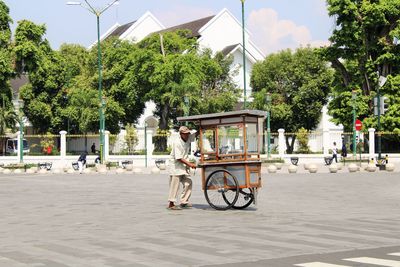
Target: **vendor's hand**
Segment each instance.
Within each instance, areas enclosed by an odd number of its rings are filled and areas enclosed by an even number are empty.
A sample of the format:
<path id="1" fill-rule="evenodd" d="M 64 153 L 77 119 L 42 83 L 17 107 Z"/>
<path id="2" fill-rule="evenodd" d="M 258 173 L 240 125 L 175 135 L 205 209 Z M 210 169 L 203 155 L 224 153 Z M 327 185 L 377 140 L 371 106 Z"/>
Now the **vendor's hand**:
<path id="1" fill-rule="evenodd" d="M 189 167 L 193 169 L 196 169 L 197 167 L 195 163 L 190 163 Z"/>

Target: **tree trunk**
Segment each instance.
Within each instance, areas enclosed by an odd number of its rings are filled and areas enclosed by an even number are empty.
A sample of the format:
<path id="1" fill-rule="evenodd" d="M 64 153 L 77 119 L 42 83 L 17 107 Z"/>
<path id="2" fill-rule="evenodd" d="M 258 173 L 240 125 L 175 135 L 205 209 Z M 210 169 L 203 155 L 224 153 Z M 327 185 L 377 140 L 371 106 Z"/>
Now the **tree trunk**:
<path id="1" fill-rule="evenodd" d="M 162 106 L 161 107 L 161 111 L 159 124 L 159 128 L 164 134 L 168 129 L 169 107 L 168 105 L 164 105 Z M 165 136 L 156 136 L 154 140 L 155 142 L 155 151 L 163 151 L 161 152 L 167 151 L 167 137 Z"/>
<path id="2" fill-rule="evenodd" d="M 338 71 L 341 75 L 343 79 L 343 83 L 347 88 L 351 81 L 350 75 L 345 67 L 339 60 L 340 59 L 335 59 L 331 61 L 332 65 L 332 67 Z"/>

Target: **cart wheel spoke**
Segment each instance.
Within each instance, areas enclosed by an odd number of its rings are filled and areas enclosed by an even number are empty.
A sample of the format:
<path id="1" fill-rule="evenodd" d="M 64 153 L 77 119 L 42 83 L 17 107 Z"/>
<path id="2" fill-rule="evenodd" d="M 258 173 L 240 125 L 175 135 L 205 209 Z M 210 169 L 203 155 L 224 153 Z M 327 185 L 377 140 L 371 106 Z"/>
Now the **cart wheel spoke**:
<path id="1" fill-rule="evenodd" d="M 239 190 L 239 194 L 238 198 L 236 202 L 233 206 L 234 209 L 242 209 L 246 208 L 253 202 L 254 198 L 254 196 L 250 188 L 244 188 Z"/>
<path id="2" fill-rule="evenodd" d="M 225 210 L 231 208 L 235 203 L 238 198 L 239 193 L 239 189 L 237 179 L 229 172 L 225 170 L 221 169 L 213 172 L 209 175 L 206 181 L 204 193 L 207 201 L 212 208 L 219 210 Z"/>

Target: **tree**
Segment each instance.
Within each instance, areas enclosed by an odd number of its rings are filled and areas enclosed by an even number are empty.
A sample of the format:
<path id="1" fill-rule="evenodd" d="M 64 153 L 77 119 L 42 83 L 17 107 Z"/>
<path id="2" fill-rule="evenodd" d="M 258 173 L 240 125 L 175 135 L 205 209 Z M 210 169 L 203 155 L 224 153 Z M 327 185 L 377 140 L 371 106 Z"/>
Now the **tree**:
<path id="1" fill-rule="evenodd" d="M 11 102 L 12 94 L 10 86 L 9 81 L 13 76 L 12 59 L 12 53 L 11 34 L 10 23 L 12 23 L 12 19 L 9 15 L 9 8 L 4 2 L 0 0 L 0 106 L 0 135 L 4 134 L 5 130 L 8 128 L 14 128 L 16 120 L 16 116 Z"/>
<path id="2" fill-rule="evenodd" d="M 270 55 L 263 61 L 254 65 L 251 81 L 254 93 L 254 101 L 251 107 L 262 110 L 266 108 L 266 95 L 269 91 L 272 99 L 271 120 L 271 130 L 276 131 L 280 128 L 284 128 L 288 134 L 286 136 L 287 153 L 292 153 L 294 144 L 296 137 L 293 133 L 303 127 L 307 130 L 311 130 L 316 127 L 320 119 L 322 107 L 327 103 L 327 96 L 329 92 L 332 79 L 332 72 L 325 61 L 321 57 L 317 49 L 307 47 L 297 49 L 294 53 L 290 50 L 286 50 Z"/>
<path id="3" fill-rule="evenodd" d="M 135 70 L 139 80 L 138 84 L 146 94 L 146 99 L 156 102 L 156 115 L 160 118 L 159 127 L 162 132 L 170 129 L 171 123 L 176 124 L 176 117 L 185 115 L 185 111 L 192 115 L 203 113 L 226 111 L 232 110 L 238 99 L 238 91 L 233 82 L 228 67 L 232 62 L 232 58 L 224 58 L 220 53 L 213 57 L 210 50 L 199 51 L 197 47 L 197 40 L 193 38 L 188 38 L 188 31 L 164 32 L 162 38 L 157 34 L 153 35 L 139 43 L 139 48 L 136 60 L 138 64 Z M 163 151 L 167 150 L 166 138 L 160 138 L 156 144 L 156 150 Z M 186 96 L 189 102 L 189 108 L 187 108 L 184 100 Z"/>
<path id="4" fill-rule="evenodd" d="M 40 133 L 44 133 L 48 132 L 56 133 L 60 130 L 62 123 L 58 115 L 60 108 L 65 108 L 65 106 L 61 106 L 64 93 L 62 89 L 65 83 L 66 76 L 66 65 L 64 60 L 58 52 L 52 50 L 47 40 L 43 38 L 47 28 L 43 25 L 37 25 L 27 20 L 19 21 L 15 34 L 15 41 L 16 69 L 19 74 L 28 73 L 29 83 L 20 89 L 20 97 L 25 101 L 24 110 L 25 114 L 36 130 Z"/>
<path id="5" fill-rule="evenodd" d="M 332 100 L 329 105 L 329 112 L 333 117 L 333 121 L 338 124 L 342 123 L 348 131 L 352 129 L 351 100 L 351 90 L 357 90 L 357 114 L 359 119 L 364 120 L 365 127 L 376 127 L 376 118 L 373 114 L 373 98 L 376 94 L 379 75 L 388 76 L 388 81 L 382 89 L 382 93 L 389 95 L 391 103 L 389 110 L 382 120 L 383 129 L 390 130 L 400 130 L 400 121 L 398 112 L 400 104 L 398 85 L 398 79 L 400 59 L 399 55 L 400 47 L 393 40 L 400 37 L 400 28 L 398 22 L 400 18 L 400 0 L 382 0 L 378 1 L 368 0 L 361 1 L 349 0 L 327 0 L 329 15 L 336 18 L 336 26 L 330 39 L 332 45 L 323 50 L 324 57 L 329 60 L 336 71 L 336 76 L 333 89 Z"/>
<path id="6" fill-rule="evenodd" d="M 126 131 L 125 140 L 127 147 L 129 155 L 130 154 L 133 152 L 135 147 L 138 143 L 138 138 L 136 128 L 131 124 L 129 124 L 125 127 Z"/>

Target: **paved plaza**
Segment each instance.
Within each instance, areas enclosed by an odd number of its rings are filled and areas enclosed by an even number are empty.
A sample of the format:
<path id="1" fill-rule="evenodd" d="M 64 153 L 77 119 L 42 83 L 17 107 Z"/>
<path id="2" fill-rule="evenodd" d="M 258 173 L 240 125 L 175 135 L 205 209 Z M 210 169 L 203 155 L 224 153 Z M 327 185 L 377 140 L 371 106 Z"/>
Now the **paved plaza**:
<path id="1" fill-rule="evenodd" d="M 400 252 L 400 174 L 396 172 L 317 174 L 263 174 L 263 187 L 259 194 L 257 207 L 252 206 L 246 210 L 215 211 L 208 206 L 200 186 L 200 176 L 194 176 L 193 209 L 172 212 L 165 208 L 167 203 L 168 178 L 166 174 L 72 174 L 0 175 L 0 230 L 1 234 L 0 267 L 27 266 L 117 266 L 268 266 L 273 267 L 292 266 L 377 266 L 348 261 L 344 263 L 343 258 L 385 257 L 400 264 L 400 257 L 395 254 Z"/>

